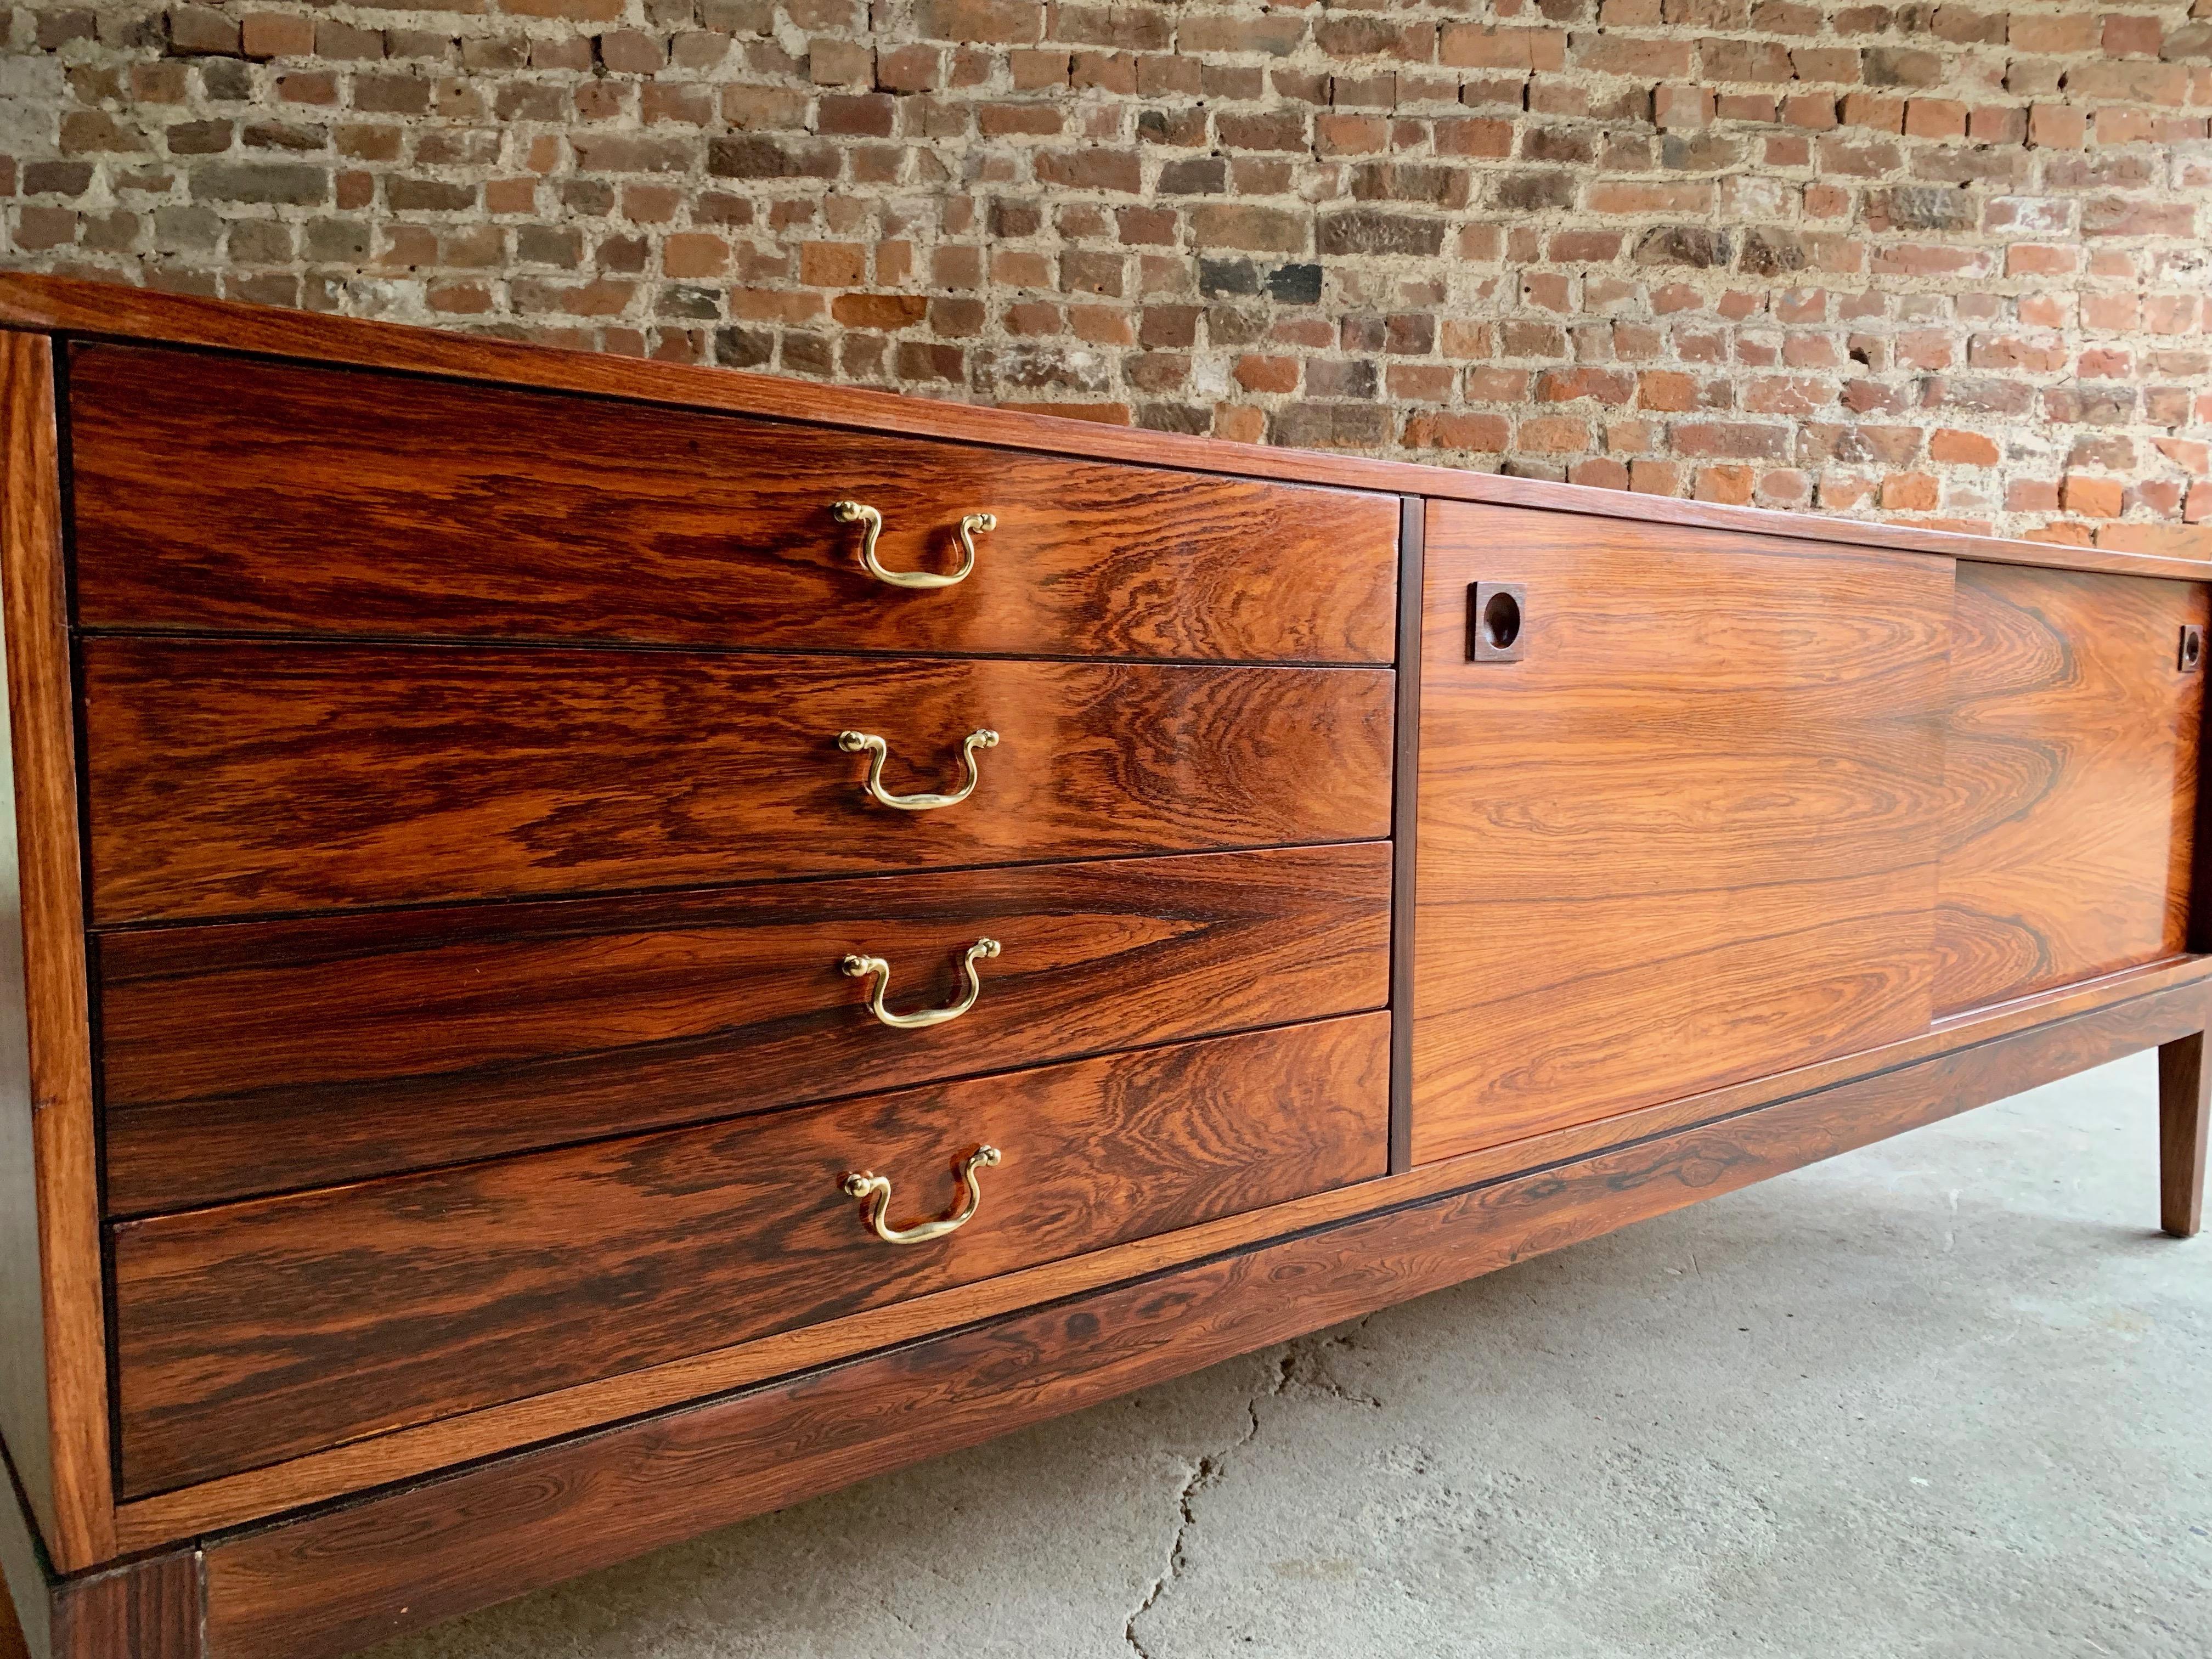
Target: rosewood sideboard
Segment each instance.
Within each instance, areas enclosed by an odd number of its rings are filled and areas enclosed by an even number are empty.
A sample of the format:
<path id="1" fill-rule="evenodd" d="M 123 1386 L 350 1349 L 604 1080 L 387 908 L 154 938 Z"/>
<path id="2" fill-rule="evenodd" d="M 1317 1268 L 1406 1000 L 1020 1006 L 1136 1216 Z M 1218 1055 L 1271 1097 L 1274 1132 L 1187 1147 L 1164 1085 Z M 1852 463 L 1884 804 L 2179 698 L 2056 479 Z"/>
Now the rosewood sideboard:
<path id="1" fill-rule="evenodd" d="M 12 799 L 0 1023 L 0 1429 L 16 1501 L 0 1505 L 0 1559 L 33 1651 L 64 1659 L 318 1659 L 1483 1273 L 2143 1048 L 2160 1049 L 2163 1226 L 2196 1231 L 2206 1147 L 2212 959 L 2197 811 L 2209 565 L 1824 520 L 1179 437 L 52 280 L 0 276 L 0 545 Z"/>

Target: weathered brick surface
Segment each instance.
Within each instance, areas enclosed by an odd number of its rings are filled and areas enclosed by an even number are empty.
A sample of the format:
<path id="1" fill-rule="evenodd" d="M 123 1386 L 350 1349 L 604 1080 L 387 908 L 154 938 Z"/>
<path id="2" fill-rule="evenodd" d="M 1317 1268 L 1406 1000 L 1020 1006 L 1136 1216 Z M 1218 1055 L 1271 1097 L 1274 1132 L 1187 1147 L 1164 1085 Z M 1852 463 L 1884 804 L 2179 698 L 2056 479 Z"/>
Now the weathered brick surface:
<path id="1" fill-rule="evenodd" d="M 1240 440 L 1340 447 L 1645 490 L 2212 556 L 2212 0 L 1885 4 L 1802 0 L 1498 0 L 1472 4 L 989 0 L 480 0 L 443 10 L 267 0 L 152 6 L 84 0 L 0 11 L 0 258 L 12 265 L 1030 407 Z"/>

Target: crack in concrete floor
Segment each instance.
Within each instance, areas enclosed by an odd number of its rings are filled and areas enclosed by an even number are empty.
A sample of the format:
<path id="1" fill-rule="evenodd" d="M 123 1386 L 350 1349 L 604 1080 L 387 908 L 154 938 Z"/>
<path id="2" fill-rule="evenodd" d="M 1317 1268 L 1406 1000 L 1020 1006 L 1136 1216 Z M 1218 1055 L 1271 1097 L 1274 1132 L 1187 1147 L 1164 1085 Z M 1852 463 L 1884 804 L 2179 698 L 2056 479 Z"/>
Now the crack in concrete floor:
<path id="1" fill-rule="evenodd" d="M 1272 1382 L 1248 1400 L 1249 1427 L 1237 1442 L 1218 1453 L 1203 1455 L 1192 1464 L 1177 1498 L 1178 1519 L 1168 1549 L 1166 1565 L 1127 1623 L 1123 1632 L 1129 1649 L 1141 1659 L 1154 1659 L 1138 1636 L 1137 1621 L 1153 1608 L 1184 1566 L 1186 1538 L 1198 1522 L 1193 1508 L 1197 1494 L 1218 1480 L 1233 1453 L 1255 1441 L 1261 1431 L 1259 1400 L 1280 1395 L 1290 1383 L 1296 1362 L 1296 1343 L 1285 1346 Z"/>
<path id="2" fill-rule="evenodd" d="M 1138 1635 L 1137 1622 L 1158 1605 L 1187 1564 L 1186 1541 L 1199 1522 L 1194 1506 L 1198 1494 L 1222 1480 L 1235 1454 L 1253 1443 L 1262 1431 L 1261 1401 L 1281 1397 L 1295 1384 L 1328 1396 L 1379 1411 L 1384 1403 L 1374 1395 L 1351 1393 L 1320 1362 L 1328 1348 L 1351 1348 L 1375 1316 L 1370 1313 L 1344 1327 L 1299 1338 L 1280 1346 L 1272 1373 L 1247 1401 L 1249 1427 L 1235 1443 L 1184 1466 L 1189 1470 L 1177 1498 L 1177 1519 L 1164 1568 L 1126 1624 L 1124 1635 L 1128 1649 L 1140 1659 L 1156 1659 Z"/>

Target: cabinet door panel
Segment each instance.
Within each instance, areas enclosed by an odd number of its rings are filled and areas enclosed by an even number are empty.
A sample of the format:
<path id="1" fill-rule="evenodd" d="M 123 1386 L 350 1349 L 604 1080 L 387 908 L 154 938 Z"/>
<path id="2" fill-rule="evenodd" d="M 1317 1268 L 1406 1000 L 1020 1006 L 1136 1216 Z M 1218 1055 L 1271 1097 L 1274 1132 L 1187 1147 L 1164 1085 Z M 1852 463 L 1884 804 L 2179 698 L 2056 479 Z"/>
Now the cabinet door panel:
<path id="1" fill-rule="evenodd" d="M 1784 1069 L 1924 1029 L 1933 1012 L 1935 889 L 1945 812 L 1942 706 L 1951 569 L 1942 560 L 1458 503 L 1431 503 L 1427 521 L 1416 905 L 1413 1135 L 1416 1159 L 1437 1158 Z M 1468 589 L 1480 581 L 1525 589 L 1518 661 L 1468 661 Z"/>
<path id="2" fill-rule="evenodd" d="M 1957 567 L 1947 758 L 1954 815 L 1942 865 L 1936 999 L 1939 1013 L 1984 1006 L 2182 952 L 2186 947 L 2203 672 L 2180 664 L 2181 628 L 2207 623 L 2206 590 L 2198 584 L 1968 562 Z"/>

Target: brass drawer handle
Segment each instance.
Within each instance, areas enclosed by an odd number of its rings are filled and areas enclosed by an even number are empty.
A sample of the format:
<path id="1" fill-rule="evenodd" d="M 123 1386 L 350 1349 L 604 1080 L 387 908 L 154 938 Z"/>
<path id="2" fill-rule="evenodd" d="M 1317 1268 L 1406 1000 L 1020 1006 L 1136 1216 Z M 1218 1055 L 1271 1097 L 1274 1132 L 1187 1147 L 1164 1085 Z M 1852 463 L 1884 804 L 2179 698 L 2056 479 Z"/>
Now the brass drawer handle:
<path id="1" fill-rule="evenodd" d="M 964 1190 L 963 1197 L 952 1213 L 902 1230 L 888 1226 L 886 1217 L 891 1190 L 891 1181 L 867 1171 L 848 1174 L 842 1178 L 840 1187 L 850 1197 L 868 1200 L 867 1223 L 877 1237 L 888 1244 L 902 1245 L 922 1243 L 947 1236 L 972 1220 L 980 1206 L 981 1197 L 977 1172 L 979 1167 L 997 1167 L 1002 1156 L 995 1147 L 983 1144 L 955 1167 Z"/>
<path id="2" fill-rule="evenodd" d="M 985 936 L 969 946 L 961 959 L 967 982 L 966 993 L 952 1006 L 900 1015 L 887 1009 L 884 1000 L 890 984 L 891 969 L 886 960 L 873 956 L 848 955 L 840 962 L 841 971 L 848 977 L 874 977 L 867 1006 L 874 1018 L 886 1026 L 899 1029 L 921 1029 L 949 1022 L 969 1012 L 981 995 L 981 983 L 976 964 L 979 959 L 997 958 L 1001 948 L 997 940 Z"/>
<path id="3" fill-rule="evenodd" d="M 860 523 L 864 526 L 859 560 L 867 574 L 882 582 L 909 590 L 933 590 L 951 586 L 963 580 L 973 569 L 978 556 L 974 536 L 997 529 L 996 515 L 988 513 L 969 514 L 960 520 L 957 532 L 963 556 L 958 568 L 950 574 L 891 571 L 879 563 L 875 551 L 884 520 L 876 508 L 854 500 L 840 500 L 830 504 L 833 515 L 839 523 Z"/>
<path id="4" fill-rule="evenodd" d="M 888 754 L 887 742 L 879 736 L 852 731 L 840 732 L 836 745 L 846 753 L 868 753 L 871 757 L 867 775 L 862 786 L 865 793 L 878 804 L 901 811 L 917 811 L 948 807 L 963 802 L 975 790 L 980 775 L 975 755 L 979 749 L 996 747 L 1000 738 L 994 730 L 981 729 L 969 734 L 963 741 L 961 755 L 966 779 L 957 791 L 949 793 L 895 794 L 883 788 L 882 775 Z"/>

